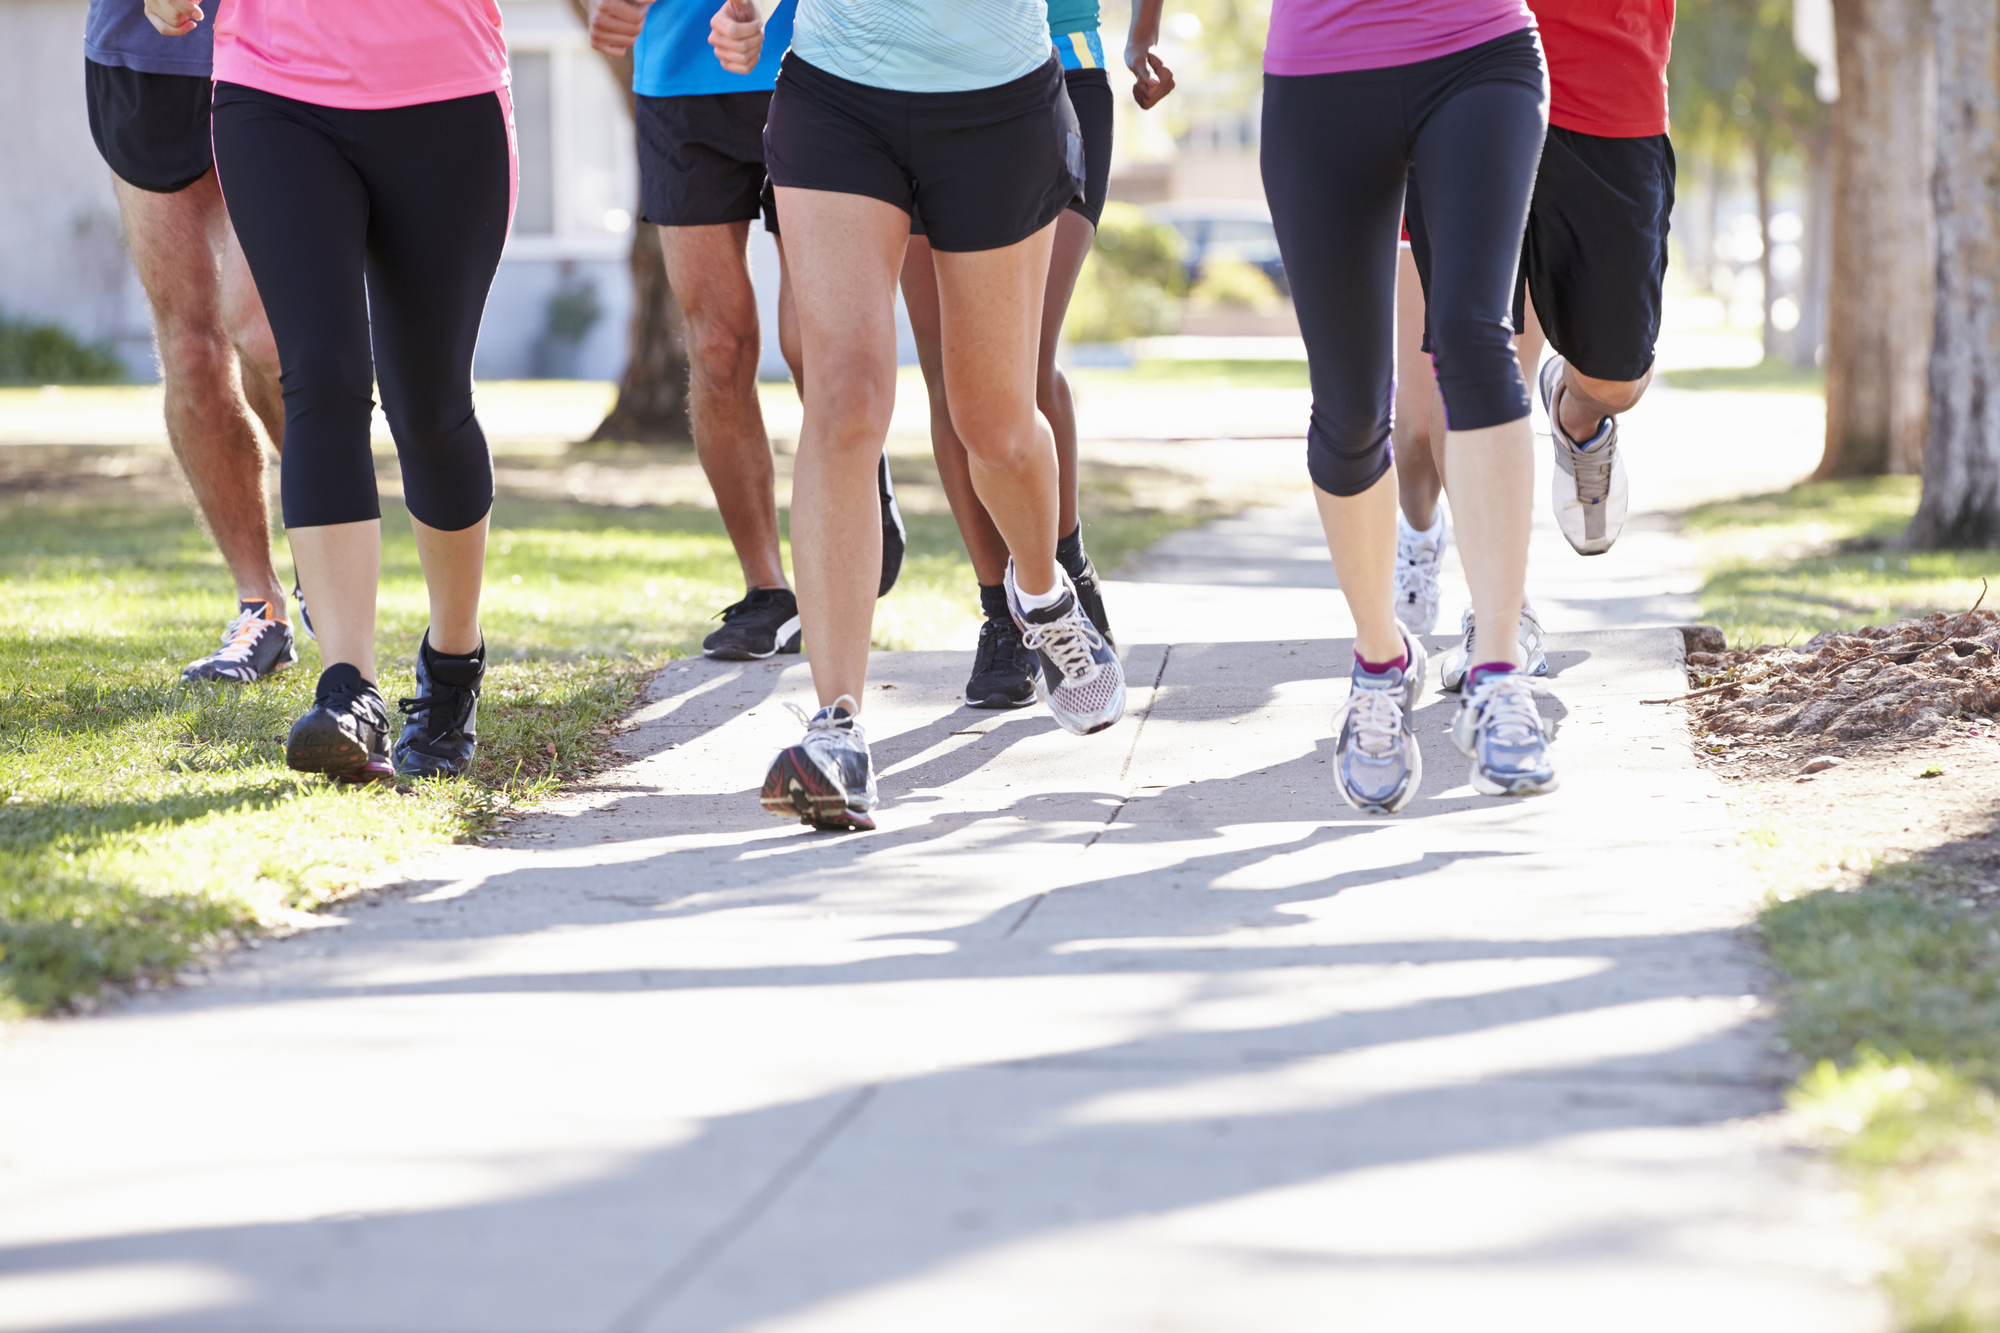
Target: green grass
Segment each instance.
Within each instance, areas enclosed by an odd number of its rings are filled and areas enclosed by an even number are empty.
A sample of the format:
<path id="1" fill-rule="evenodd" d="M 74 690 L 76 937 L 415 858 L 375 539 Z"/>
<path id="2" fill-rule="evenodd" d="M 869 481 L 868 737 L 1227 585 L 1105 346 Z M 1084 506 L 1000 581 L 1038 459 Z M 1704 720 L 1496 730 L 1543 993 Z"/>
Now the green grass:
<path id="1" fill-rule="evenodd" d="M 1080 382 L 1107 385 L 1148 385 L 1171 381 L 1183 387 L 1205 387 L 1220 381 L 1233 388 L 1310 388 L 1307 363 L 1304 359 L 1239 360 L 1233 359 L 1187 360 L 1149 357 L 1128 368 L 1083 368 L 1069 373 Z"/>
<path id="2" fill-rule="evenodd" d="M 1913 552 L 1892 548 L 1916 508 L 1921 483 L 1911 476 L 1806 484 L 1786 492 L 1701 506 L 1685 515 L 1686 529 L 1702 548 L 1701 619 L 1724 627 L 1733 645 L 1800 642 L 1821 631 L 1851 629 L 1939 611 L 1964 611 L 1979 597 L 1982 577 L 2000 584 L 2000 551 Z"/>
<path id="3" fill-rule="evenodd" d="M 2000 919 L 1975 875 L 1957 867 L 1909 862 L 1878 869 L 1857 892 L 1820 891 L 1770 906 L 1761 924 L 1773 960 L 1784 973 L 1785 1031 L 1791 1046 L 1816 1064 L 1794 1089 L 1792 1101 L 1859 1184 L 1898 1256 L 1887 1283 L 1909 1333 L 1993 1333 L 2000 1328 L 2000 1062 Z"/>
<path id="4" fill-rule="evenodd" d="M 1768 358 L 1757 365 L 1736 367 L 1700 367 L 1661 372 L 1661 378 L 1672 387 L 1690 390 L 1723 390 L 1796 393 L 1822 395 L 1825 391 L 1824 369 L 1817 367 L 1799 367 L 1781 359 Z"/>
<path id="5" fill-rule="evenodd" d="M 741 595 L 741 574 L 717 514 L 691 507 L 618 508 L 503 497 L 495 511 L 483 617 L 492 661 L 481 709 L 481 756 L 470 777 L 391 789 L 350 789 L 286 769 L 281 744 L 291 720 L 309 704 L 319 659 L 307 643 L 298 668 L 254 687 L 180 684 L 179 667 L 209 649 L 231 607 L 228 579 L 211 542 L 181 506 L 0 503 L 0 1017 L 79 1004 L 107 986 L 171 972 L 200 950 L 316 907 L 401 858 L 478 832 L 508 805 L 535 799 L 590 770 L 609 721 L 628 707 L 659 662 L 695 651 L 719 607 Z M 970 647 L 977 627 L 976 589 L 949 516 L 911 514 L 904 575 L 878 610 L 876 644 L 885 648 Z M 380 607 L 381 685 L 391 701 L 409 690 L 411 659 L 426 617 L 422 576 L 402 510 L 387 506 Z M 1102 569 L 1201 516 L 1133 510 L 1114 482 L 1096 483 L 1086 501 L 1091 551 Z"/>

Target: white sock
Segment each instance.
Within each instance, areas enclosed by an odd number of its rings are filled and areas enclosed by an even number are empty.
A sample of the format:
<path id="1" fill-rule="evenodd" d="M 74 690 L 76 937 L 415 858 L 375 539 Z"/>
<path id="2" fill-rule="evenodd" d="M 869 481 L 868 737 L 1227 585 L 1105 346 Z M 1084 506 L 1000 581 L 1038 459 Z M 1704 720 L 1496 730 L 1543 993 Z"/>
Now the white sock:
<path id="1" fill-rule="evenodd" d="M 1419 541 L 1436 542 L 1442 538 L 1444 523 L 1443 508 L 1441 504 L 1434 512 L 1433 524 L 1427 529 L 1419 531 L 1412 526 L 1399 507 L 1398 512 L 1399 532 L 1403 535 Z"/>
<path id="2" fill-rule="evenodd" d="M 1044 594 L 1032 594 L 1021 588 L 1016 581 L 1014 589 L 1016 598 L 1023 611 L 1032 611 L 1043 610 L 1053 606 L 1062 599 L 1069 589 L 1059 570 L 1055 584 Z"/>

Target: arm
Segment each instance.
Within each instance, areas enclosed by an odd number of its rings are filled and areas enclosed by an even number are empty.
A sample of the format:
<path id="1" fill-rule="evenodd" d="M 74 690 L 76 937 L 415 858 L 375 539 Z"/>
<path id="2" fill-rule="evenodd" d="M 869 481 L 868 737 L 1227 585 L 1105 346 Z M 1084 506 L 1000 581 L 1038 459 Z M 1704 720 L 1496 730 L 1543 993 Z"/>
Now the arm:
<path id="1" fill-rule="evenodd" d="M 602 54 L 613 57 L 622 57 L 630 52 L 646 20 L 650 0 L 594 0 L 590 7 L 589 37 L 592 48 Z"/>
<path id="2" fill-rule="evenodd" d="M 1160 21 L 1164 0 L 1134 0 L 1124 59 L 1137 80 L 1133 96 L 1141 109 L 1150 109 L 1172 92 L 1175 86 L 1173 73 L 1152 49 L 1158 42 Z"/>
<path id="3" fill-rule="evenodd" d="M 764 21 L 749 0 L 727 0 L 711 21 L 710 43 L 724 68 L 734 73 L 747 74 L 754 70 L 761 55 Z"/>
<path id="4" fill-rule="evenodd" d="M 144 8 L 147 19 L 161 35 L 177 37 L 188 35 L 206 15 L 194 0 L 145 0 Z"/>

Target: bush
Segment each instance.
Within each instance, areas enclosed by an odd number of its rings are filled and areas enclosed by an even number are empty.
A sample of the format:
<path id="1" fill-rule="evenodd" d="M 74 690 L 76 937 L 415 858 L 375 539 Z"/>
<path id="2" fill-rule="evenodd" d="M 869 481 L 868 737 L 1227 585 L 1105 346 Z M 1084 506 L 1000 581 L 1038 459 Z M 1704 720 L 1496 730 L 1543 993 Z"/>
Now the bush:
<path id="1" fill-rule="evenodd" d="M 83 343 L 57 325 L 13 319 L 0 312 L 0 385 L 36 385 L 56 383 L 115 383 L 125 380 L 125 368 L 108 343 Z"/>
<path id="2" fill-rule="evenodd" d="M 1069 336 L 1077 342 L 1110 342 L 1171 332 L 1178 325 L 1179 301 L 1185 290 L 1181 237 L 1172 227 L 1149 220 L 1141 210 L 1129 204 L 1107 203 L 1091 256 L 1079 279 L 1066 324 Z"/>
<path id="3" fill-rule="evenodd" d="M 1200 304 L 1231 309 L 1268 311 L 1276 307 L 1281 299 L 1278 290 L 1264 271 L 1243 260 L 1231 257 L 1210 259 L 1203 266 L 1201 275 L 1190 294 L 1192 300 Z"/>

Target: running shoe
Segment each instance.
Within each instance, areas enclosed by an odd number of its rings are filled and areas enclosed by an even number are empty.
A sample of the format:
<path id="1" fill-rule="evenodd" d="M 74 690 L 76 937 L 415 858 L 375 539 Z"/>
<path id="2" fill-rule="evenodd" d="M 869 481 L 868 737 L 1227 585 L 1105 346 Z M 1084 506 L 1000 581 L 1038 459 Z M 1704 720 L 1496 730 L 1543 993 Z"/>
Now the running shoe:
<path id="1" fill-rule="evenodd" d="M 1336 788 L 1347 804 L 1367 814 L 1393 815 L 1401 811 L 1417 793 L 1422 777 L 1422 758 L 1414 727 L 1414 712 L 1423 692 L 1427 666 L 1425 651 L 1413 634 L 1403 631 L 1406 664 L 1379 673 L 1369 671 L 1357 658 L 1352 669 L 1349 695 L 1334 715 L 1333 724 L 1337 736 L 1334 769 Z"/>
<path id="2" fill-rule="evenodd" d="M 1491 796 L 1542 794 L 1556 790 L 1559 784 L 1548 753 L 1548 737 L 1528 678 L 1519 671 L 1489 671 L 1464 694 L 1451 728 L 1454 743 L 1472 762 L 1471 783 L 1479 793 Z"/>
<path id="3" fill-rule="evenodd" d="M 1430 532 L 1418 532 L 1399 514 L 1394 594 L 1396 619 L 1414 636 L 1434 632 L 1439 612 L 1439 576 L 1443 557 L 1449 538 L 1441 509 Z"/>
<path id="4" fill-rule="evenodd" d="M 1539 395 L 1549 419 L 1557 466 L 1552 478 L 1551 494 L 1557 521 L 1566 539 L 1579 554 L 1594 555 L 1608 551 L 1621 532 L 1627 513 L 1629 495 L 1626 469 L 1617 448 L 1617 418 L 1608 416 L 1594 439 L 1578 444 L 1562 428 L 1558 408 L 1562 393 L 1561 380 L 1566 363 L 1560 355 L 1551 355 L 1538 375 Z"/>
<path id="5" fill-rule="evenodd" d="M 477 709 L 486 661 L 483 643 L 474 657 L 434 657 L 426 633 L 414 667 L 417 697 L 400 699 L 399 708 L 406 719 L 392 754 L 397 775 L 412 778 L 462 775 L 469 771 L 477 747 Z"/>
<path id="6" fill-rule="evenodd" d="M 1440 671 L 1440 689 L 1450 692 L 1460 691 L 1469 669 L 1478 662 L 1473 655 L 1475 648 L 1475 618 L 1470 607 L 1462 614 L 1460 642 L 1446 655 Z M 1522 663 L 1521 670 L 1525 675 L 1539 677 L 1547 675 L 1548 665 L 1544 647 L 1545 634 L 1533 607 L 1524 601 L 1519 624 L 1519 639 Z"/>
<path id="7" fill-rule="evenodd" d="M 286 741 L 286 763 L 294 770 L 322 773 L 349 782 L 392 782 L 395 776 L 390 757 L 389 720 L 385 703 L 375 684 L 366 680 L 352 664 L 338 663 L 325 669 L 318 680 L 314 707 L 294 723 Z"/>
<path id="8" fill-rule="evenodd" d="M 1010 617 L 990 618 L 982 622 L 973 670 L 966 687 L 966 704 L 974 709 L 1013 709 L 1027 706 L 1035 701 L 1038 672 L 1037 657 L 1024 645 L 1019 628 Z"/>
<path id="9" fill-rule="evenodd" d="M 305 600 L 301 584 L 296 581 L 292 593 L 297 612 L 299 624 L 306 638 L 316 641 L 316 635 L 306 609 Z"/>
<path id="10" fill-rule="evenodd" d="M 800 620 L 796 597 L 791 588 L 749 589 L 745 597 L 718 613 L 723 625 L 704 639 L 703 650 L 707 657 L 720 660 L 760 660 L 778 653 L 798 653 L 801 645 Z"/>
<path id="11" fill-rule="evenodd" d="M 855 699 L 846 695 L 809 716 L 795 704 L 786 704 L 807 727 L 803 740 L 776 755 L 762 787 L 761 800 L 766 812 L 826 831 L 852 830 L 867 831 L 876 827 L 870 813 L 879 800 L 864 730 L 854 715 Z"/>
<path id="12" fill-rule="evenodd" d="M 1115 650 L 1115 640 L 1111 632 L 1098 575 L 1093 562 L 1085 555 L 1081 573 L 1071 572 L 1071 581 L 1082 609 L 1107 644 Z"/>
<path id="13" fill-rule="evenodd" d="M 221 632 L 221 648 L 187 665 L 181 674 L 184 681 L 214 680 L 249 683 L 275 675 L 297 662 L 296 648 L 290 625 L 273 617 L 271 603 L 263 598 L 240 600 L 238 613 Z"/>
<path id="14" fill-rule="evenodd" d="M 882 561 L 878 597 L 886 596 L 898 580 L 906 551 L 907 533 L 896 497 L 885 452 L 878 464 L 878 486 L 882 523 Z"/>
<path id="15" fill-rule="evenodd" d="M 1035 685 L 1037 697 L 1045 700 L 1060 726 L 1075 735 L 1088 735 L 1109 728 L 1121 718 L 1126 700 L 1122 666 L 1115 652 L 1080 607 L 1073 582 L 1058 566 L 1057 572 L 1064 588 L 1061 598 L 1051 606 L 1031 611 L 1023 609 L 1011 559 L 1004 580 L 1009 607 L 1025 646 L 1036 656 L 1038 668 Z"/>

